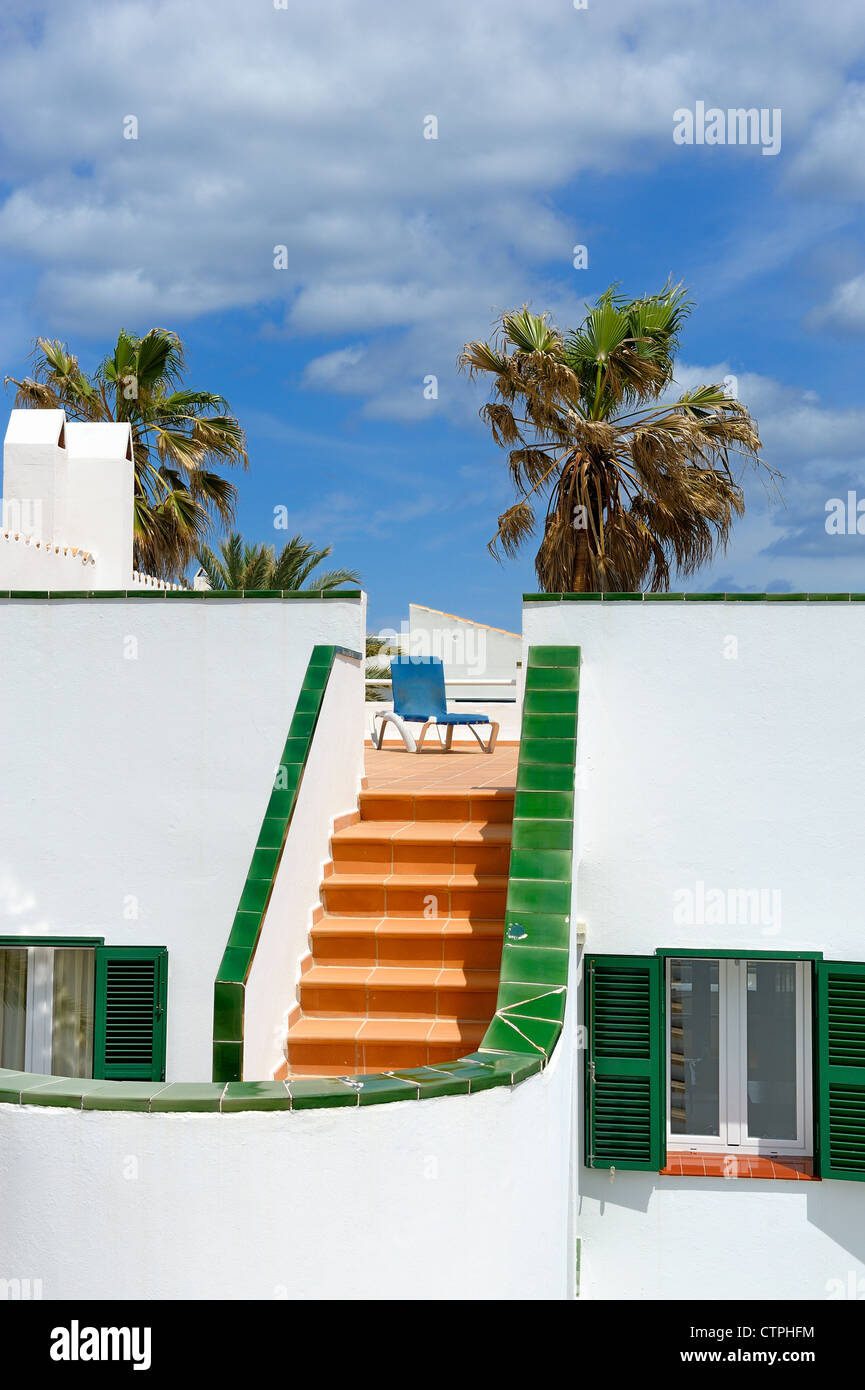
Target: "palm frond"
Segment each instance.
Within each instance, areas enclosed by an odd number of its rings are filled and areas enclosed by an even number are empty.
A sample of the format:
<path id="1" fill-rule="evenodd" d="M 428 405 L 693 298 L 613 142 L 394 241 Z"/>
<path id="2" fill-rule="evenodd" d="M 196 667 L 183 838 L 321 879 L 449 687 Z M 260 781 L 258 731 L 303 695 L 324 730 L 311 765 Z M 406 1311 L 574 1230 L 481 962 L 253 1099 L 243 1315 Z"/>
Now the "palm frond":
<path id="1" fill-rule="evenodd" d="M 219 518 L 224 525 L 230 524 L 234 518 L 237 499 L 237 487 L 218 473 L 196 469 L 189 473 L 189 491 L 198 500 L 204 502 L 210 512 Z"/>
<path id="2" fill-rule="evenodd" d="M 331 592 L 347 586 L 355 586 L 361 583 L 359 574 L 356 570 L 342 569 L 336 569 L 316 574 L 308 587 L 325 592 Z"/>
<path id="3" fill-rule="evenodd" d="M 538 316 L 531 313 L 526 305 L 519 312 L 502 315 L 502 326 L 506 339 L 521 351 L 527 353 L 557 353 L 561 347 L 561 336 L 556 329 L 548 325 L 546 314 Z"/>
<path id="4" fill-rule="evenodd" d="M 517 554 L 520 548 L 527 538 L 533 534 L 535 526 L 535 511 L 529 502 L 521 500 L 499 516 L 496 534 L 488 544 L 488 549 L 493 558 L 500 560 L 499 547 L 506 556 L 512 557 Z"/>

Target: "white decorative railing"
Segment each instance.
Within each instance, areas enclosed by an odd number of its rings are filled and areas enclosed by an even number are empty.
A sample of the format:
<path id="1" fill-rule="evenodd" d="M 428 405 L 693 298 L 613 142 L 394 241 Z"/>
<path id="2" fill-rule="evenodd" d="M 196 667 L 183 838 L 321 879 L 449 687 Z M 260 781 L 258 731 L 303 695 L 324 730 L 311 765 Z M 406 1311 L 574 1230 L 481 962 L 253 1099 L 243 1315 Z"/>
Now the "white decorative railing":
<path id="1" fill-rule="evenodd" d="M 170 590 L 179 590 L 183 587 L 181 586 L 138 571 L 133 570 L 132 575 L 132 586 Z"/>
<path id="2" fill-rule="evenodd" d="M 35 551 L 40 551 L 44 556 L 61 555 L 70 559 L 76 559 L 81 563 L 87 565 L 95 565 L 95 558 L 93 554 L 80 547 L 68 545 L 52 541 L 44 541 L 12 531 L 0 531 L 0 537 L 7 542 L 21 545 Z"/>

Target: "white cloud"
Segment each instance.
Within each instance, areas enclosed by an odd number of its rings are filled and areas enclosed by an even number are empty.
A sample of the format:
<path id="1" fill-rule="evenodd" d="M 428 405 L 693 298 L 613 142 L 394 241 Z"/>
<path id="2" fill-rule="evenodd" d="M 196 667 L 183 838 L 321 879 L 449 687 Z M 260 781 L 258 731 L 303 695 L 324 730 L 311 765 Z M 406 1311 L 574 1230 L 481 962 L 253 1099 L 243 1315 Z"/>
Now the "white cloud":
<path id="1" fill-rule="evenodd" d="M 292 305 L 288 320 L 291 326 L 302 331 L 373 331 L 386 328 L 405 327 L 452 317 L 460 307 L 462 290 L 458 287 L 436 288 L 417 281 L 399 284 L 369 281 L 364 283 L 344 284 L 332 281 L 309 286 L 302 291 Z"/>
<path id="2" fill-rule="evenodd" d="M 847 201 L 862 201 L 865 191 L 865 85 L 852 82 L 843 88 L 835 101 L 817 121 L 793 163 L 791 174 L 794 185 L 811 193 L 829 195 Z"/>
<path id="3" fill-rule="evenodd" d="M 844 108 L 844 70 L 863 46 L 860 0 L 838 0 L 818 13 L 810 0 L 787 0 L 782 8 L 728 0 L 721 24 L 714 0 L 626 0 L 577 12 L 563 0 L 501 0 L 486 6 L 451 0 L 407 7 L 403 0 L 378 0 L 373 11 L 350 0 L 275 8 L 226 0 L 80 0 L 74 5 L 35 5 L 38 26 L 7 20 L 0 62 L 0 119 L 4 127 L 3 178 L 13 189 L 0 208 L 0 248 L 36 272 L 36 306 L 70 335 L 100 334 L 122 323 L 181 322 L 219 309 L 265 305 L 273 334 L 331 338 L 333 347 L 309 365 L 307 382 L 339 391 L 356 385 L 364 414 L 402 416 L 415 411 L 414 385 L 428 372 L 451 371 L 460 341 L 485 331 L 497 311 L 529 299 L 556 307 L 579 303 L 570 255 L 588 235 L 554 206 L 560 188 L 585 173 L 621 176 L 695 154 L 672 144 L 672 112 L 694 102 L 783 107 L 785 150 L 809 139 L 819 112 Z M 457 419 L 475 409 L 467 388 L 439 404 Z M 133 113 L 139 120 L 139 139 L 123 140 L 123 118 Z M 423 119 L 437 115 L 439 139 L 423 140 Z M 276 245 L 287 247 L 288 270 L 273 268 Z M 362 356 L 346 340 L 363 336 Z"/>
<path id="4" fill-rule="evenodd" d="M 865 406 L 841 410 L 821 400 L 813 390 L 793 387 L 761 375 L 745 373 L 738 376 L 738 396 L 758 421 L 765 460 L 785 474 L 777 492 L 766 488 L 759 475 L 749 472 L 743 478 L 747 509 L 744 519 L 735 523 L 728 555 L 719 554 L 711 571 L 700 575 L 699 587 L 707 591 L 737 587 L 762 591 L 779 584 L 790 585 L 789 574 L 795 573 L 795 587 L 800 590 L 842 591 L 857 587 L 856 577 L 865 561 L 865 537 L 829 537 L 825 531 L 826 503 L 832 496 L 845 498 L 849 489 L 862 494 L 862 480 L 865 475 Z M 677 384 L 689 388 L 701 382 L 721 381 L 730 369 L 727 362 L 704 365 L 678 364 Z M 729 576 L 736 573 L 735 586 Z"/>
<path id="5" fill-rule="evenodd" d="M 843 409 L 824 403 L 814 390 L 790 386 L 767 376 L 747 372 L 733 373 L 729 363 L 722 361 L 701 366 L 678 362 L 676 368 L 676 388 L 668 394 L 673 397 L 679 389 L 692 389 L 701 384 L 722 383 L 728 375 L 736 375 L 738 398 L 757 421 L 767 457 L 771 454 L 770 462 L 783 468 L 786 462 L 799 462 L 817 457 L 821 460 L 842 461 L 860 457 L 865 451 L 865 407 L 850 407 Z"/>
<path id="6" fill-rule="evenodd" d="M 362 362 L 365 349 L 359 346 L 350 346 L 329 353 L 315 359 L 307 365 L 304 375 L 304 384 L 313 388 L 332 388 L 338 391 L 343 389 L 341 385 L 350 369 Z"/>
<path id="7" fill-rule="evenodd" d="M 847 280 L 836 286 L 827 303 L 811 315 L 809 321 L 816 327 L 835 329 L 845 332 L 862 333 L 865 329 L 865 272 Z"/>
<path id="8" fill-rule="evenodd" d="M 247 302 L 246 297 L 238 289 L 232 295 L 230 287 L 219 285 L 191 275 L 176 279 L 169 272 L 151 279 L 141 267 L 98 272 L 83 270 L 76 272 L 48 269 L 40 285 L 40 301 L 45 307 L 59 303 L 64 305 L 67 318 L 102 321 L 116 328 L 118 324 L 118 306 L 122 306 L 122 314 L 137 320 L 179 318 L 186 319 Z"/>

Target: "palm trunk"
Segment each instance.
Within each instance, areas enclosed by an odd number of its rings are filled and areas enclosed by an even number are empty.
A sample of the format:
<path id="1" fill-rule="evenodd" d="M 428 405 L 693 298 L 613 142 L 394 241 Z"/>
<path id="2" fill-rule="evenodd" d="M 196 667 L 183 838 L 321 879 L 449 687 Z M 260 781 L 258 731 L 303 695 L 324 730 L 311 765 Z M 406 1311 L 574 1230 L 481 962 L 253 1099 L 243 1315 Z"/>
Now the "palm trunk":
<path id="1" fill-rule="evenodd" d="M 572 576 L 572 592 L 582 593 L 590 591 L 590 557 L 588 532 L 584 530 L 579 530 L 576 537 L 576 548 Z"/>

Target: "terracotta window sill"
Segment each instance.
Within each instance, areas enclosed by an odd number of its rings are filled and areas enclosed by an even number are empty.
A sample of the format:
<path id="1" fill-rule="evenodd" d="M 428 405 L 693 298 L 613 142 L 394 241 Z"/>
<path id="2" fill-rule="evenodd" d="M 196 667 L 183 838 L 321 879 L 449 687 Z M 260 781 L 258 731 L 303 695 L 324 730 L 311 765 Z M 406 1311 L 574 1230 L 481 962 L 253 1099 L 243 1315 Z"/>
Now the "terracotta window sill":
<path id="1" fill-rule="evenodd" d="M 666 1165 L 659 1173 L 665 1176 L 682 1176 L 815 1181 L 821 1180 L 814 1173 L 813 1158 L 785 1157 L 772 1157 L 734 1153 L 700 1153 L 684 1152 L 668 1152 Z"/>

